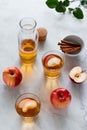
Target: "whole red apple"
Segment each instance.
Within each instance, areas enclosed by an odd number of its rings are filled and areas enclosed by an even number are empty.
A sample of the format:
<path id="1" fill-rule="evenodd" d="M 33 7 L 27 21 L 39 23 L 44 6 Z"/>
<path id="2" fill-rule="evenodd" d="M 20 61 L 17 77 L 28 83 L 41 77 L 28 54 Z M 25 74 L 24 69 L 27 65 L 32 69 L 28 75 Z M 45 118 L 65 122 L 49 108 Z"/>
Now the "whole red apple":
<path id="1" fill-rule="evenodd" d="M 71 95 L 69 91 L 67 89 L 63 88 L 58 88 L 54 90 L 53 90 L 50 96 L 50 100 L 53 106 L 57 108 L 64 108 L 68 107 L 69 103 L 70 105 L 71 99 Z"/>
<path id="2" fill-rule="evenodd" d="M 20 83 L 22 79 L 22 74 L 20 70 L 16 67 L 10 67 L 6 68 L 3 72 L 3 76 L 2 74 L 3 77 L 3 80 L 6 85 L 10 87 L 15 87 L 20 84 Z"/>

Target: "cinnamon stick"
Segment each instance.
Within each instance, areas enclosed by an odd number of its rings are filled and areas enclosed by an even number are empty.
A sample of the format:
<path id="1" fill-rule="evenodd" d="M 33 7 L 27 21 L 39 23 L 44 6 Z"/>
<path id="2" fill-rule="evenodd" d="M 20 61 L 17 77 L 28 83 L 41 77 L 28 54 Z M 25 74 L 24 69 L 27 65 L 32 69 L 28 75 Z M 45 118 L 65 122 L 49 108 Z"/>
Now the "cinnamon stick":
<path id="1" fill-rule="evenodd" d="M 58 45 L 60 45 L 60 49 L 65 53 L 72 53 L 73 51 L 73 53 L 81 49 L 81 45 L 80 44 L 71 42 L 72 41 L 61 40 L 61 42 L 58 42 Z"/>
<path id="2" fill-rule="evenodd" d="M 70 44 L 68 45 L 77 46 L 82 46 L 80 44 L 68 41 L 64 40 L 61 40 L 61 43 Z"/>
<path id="3" fill-rule="evenodd" d="M 80 50 L 82 48 L 78 47 L 68 48 L 63 48 L 62 46 L 61 50 L 66 53 L 70 53 Z"/>

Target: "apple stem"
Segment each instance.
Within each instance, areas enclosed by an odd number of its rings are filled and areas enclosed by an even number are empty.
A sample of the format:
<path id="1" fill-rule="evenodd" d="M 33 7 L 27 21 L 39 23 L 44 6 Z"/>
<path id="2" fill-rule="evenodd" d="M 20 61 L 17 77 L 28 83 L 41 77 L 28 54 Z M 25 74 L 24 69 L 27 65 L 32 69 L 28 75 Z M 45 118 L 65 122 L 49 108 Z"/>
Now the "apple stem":
<path id="1" fill-rule="evenodd" d="M 14 75 L 14 72 L 10 70 L 10 75 Z"/>
<path id="2" fill-rule="evenodd" d="M 62 98 L 63 97 L 63 93 L 61 93 L 58 95 Z"/>

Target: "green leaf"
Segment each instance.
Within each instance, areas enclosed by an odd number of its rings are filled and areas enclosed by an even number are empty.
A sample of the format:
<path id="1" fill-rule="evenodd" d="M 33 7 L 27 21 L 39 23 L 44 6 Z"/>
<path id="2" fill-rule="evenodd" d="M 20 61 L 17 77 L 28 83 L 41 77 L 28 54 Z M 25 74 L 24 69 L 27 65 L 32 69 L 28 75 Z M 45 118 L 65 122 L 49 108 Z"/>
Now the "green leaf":
<path id="1" fill-rule="evenodd" d="M 62 11 L 64 13 L 66 11 L 66 7 L 64 6 L 62 1 L 58 2 L 55 9 L 56 9 L 56 11 L 61 13 Z"/>
<path id="2" fill-rule="evenodd" d="M 70 14 L 74 9 L 72 8 L 68 8 Z"/>
<path id="3" fill-rule="evenodd" d="M 47 0 L 46 3 L 46 5 L 50 8 L 55 8 L 58 2 L 58 0 Z"/>
<path id="4" fill-rule="evenodd" d="M 81 5 L 87 5 L 87 0 L 81 0 Z"/>
<path id="5" fill-rule="evenodd" d="M 78 19 L 83 19 L 84 15 L 83 16 L 83 11 L 79 8 L 75 8 L 73 11 L 73 15 Z"/>
<path id="6" fill-rule="evenodd" d="M 63 4 L 65 7 L 69 6 L 70 2 L 69 0 L 64 0 L 63 3 Z"/>

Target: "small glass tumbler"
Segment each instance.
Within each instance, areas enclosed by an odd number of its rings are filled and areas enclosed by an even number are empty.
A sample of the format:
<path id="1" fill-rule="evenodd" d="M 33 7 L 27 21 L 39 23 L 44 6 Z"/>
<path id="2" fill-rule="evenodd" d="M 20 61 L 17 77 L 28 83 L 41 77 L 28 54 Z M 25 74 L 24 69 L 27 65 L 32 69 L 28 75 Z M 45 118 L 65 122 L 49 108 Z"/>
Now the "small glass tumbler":
<path id="1" fill-rule="evenodd" d="M 20 29 L 18 36 L 18 42 L 19 54 L 21 62 L 25 64 L 31 64 L 35 62 L 36 61 L 36 57 L 38 48 L 38 33 L 36 29 L 37 22 L 36 24 L 36 22 L 33 18 L 27 17 L 28 18 L 23 18 L 22 21 L 21 19 L 19 23 Z"/>
<path id="2" fill-rule="evenodd" d="M 34 94 L 32 93 L 25 93 L 21 95 L 17 98 L 15 105 L 15 108 L 18 114 L 23 117 L 31 117 L 29 118 L 37 116 L 40 111 L 41 105 L 40 99 Z"/>
<path id="3" fill-rule="evenodd" d="M 51 50 L 47 52 L 43 55 L 42 60 L 42 62 L 44 70 L 44 73 L 46 77 L 51 78 L 56 78 L 60 76 L 62 67 L 63 67 L 64 63 L 64 61 L 62 57 L 61 57 L 59 52 L 55 50 Z"/>

